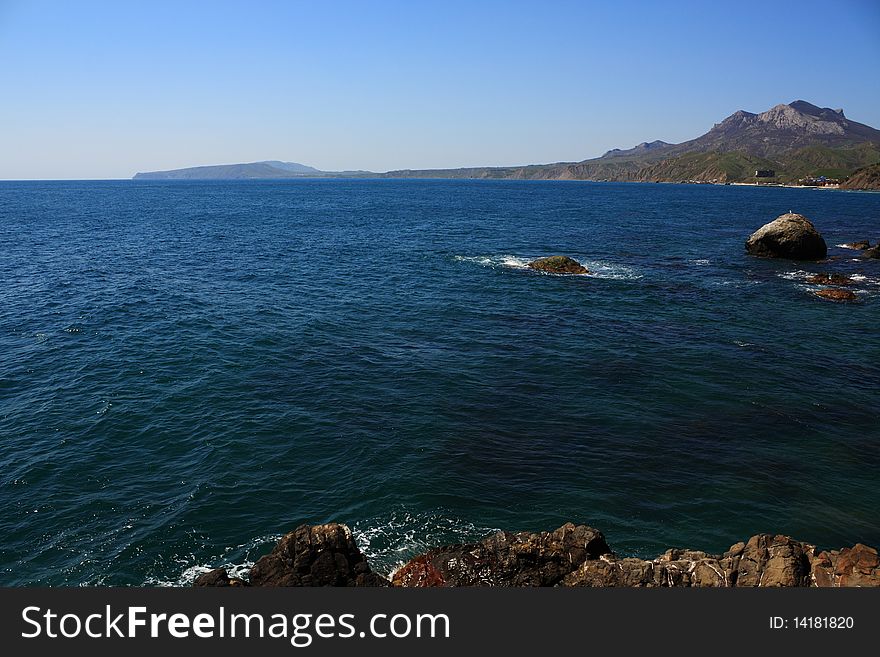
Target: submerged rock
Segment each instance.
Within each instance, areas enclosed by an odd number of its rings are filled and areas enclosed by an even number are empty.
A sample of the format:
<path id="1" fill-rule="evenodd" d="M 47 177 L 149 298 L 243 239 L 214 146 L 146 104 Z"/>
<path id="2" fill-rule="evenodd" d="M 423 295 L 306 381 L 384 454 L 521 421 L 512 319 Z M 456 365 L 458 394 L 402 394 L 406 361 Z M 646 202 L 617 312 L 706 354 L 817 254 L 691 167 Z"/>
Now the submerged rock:
<path id="1" fill-rule="evenodd" d="M 857 296 L 852 292 L 853 291 L 833 288 L 828 288 L 815 291 L 814 294 L 819 297 L 828 300 L 842 302 L 857 301 Z"/>
<path id="2" fill-rule="evenodd" d="M 861 240 L 855 242 L 842 244 L 841 247 L 854 250 L 864 250 L 870 248 L 870 244 L 868 240 Z"/>
<path id="3" fill-rule="evenodd" d="M 864 249 L 862 255 L 867 258 L 880 259 L 880 242 L 872 247 Z"/>
<path id="4" fill-rule="evenodd" d="M 249 579 L 252 586 L 390 586 L 387 579 L 371 571 L 366 559 L 357 546 L 349 528 L 344 525 L 332 523 L 318 526 L 302 525 L 280 539 L 271 553 L 259 559 L 250 570 Z"/>
<path id="5" fill-rule="evenodd" d="M 800 260 L 817 260 L 825 258 L 827 254 L 827 246 L 821 235 L 807 218 L 802 215 L 790 212 L 763 226 L 751 235 L 746 242 L 746 249 L 749 254 L 761 257 L 784 258 Z"/>
<path id="6" fill-rule="evenodd" d="M 856 284 L 852 279 L 847 276 L 836 273 L 823 273 L 814 275 L 808 278 L 807 282 L 814 284 L 841 286 L 848 286 Z"/>
<path id="7" fill-rule="evenodd" d="M 395 586 L 416 587 L 501 586 L 522 586 L 535 587 L 556 585 L 586 561 L 596 559 L 601 555 L 610 553 L 610 549 L 599 531 L 587 526 L 568 523 L 553 532 L 529 533 L 498 532 L 478 543 L 453 545 L 434 549 L 410 561 L 393 575 L 392 581 Z"/>
<path id="8" fill-rule="evenodd" d="M 589 273 L 588 269 L 584 267 L 575 260 L 569 257 L 560 255 L 557 255 L 538 259 L 528 263 L 528 267 L 537 270 L 557 274 L 584 274 Z"/>

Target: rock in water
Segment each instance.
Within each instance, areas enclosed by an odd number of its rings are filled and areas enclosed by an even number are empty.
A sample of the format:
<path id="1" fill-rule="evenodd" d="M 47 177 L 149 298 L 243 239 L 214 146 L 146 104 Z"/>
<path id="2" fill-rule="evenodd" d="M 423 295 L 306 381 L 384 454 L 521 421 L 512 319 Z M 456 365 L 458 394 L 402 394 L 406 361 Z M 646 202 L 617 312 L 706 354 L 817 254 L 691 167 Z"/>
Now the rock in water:
<path id="1" fill-rule="evenodd" d="M 538 259 L 528 263 L 528 267 L 537 270 L 557 274 L 584 274 L 589 273 L 588 270 L 575 260 L 566 256 L 557 255 Z"/>
<path id="2" fill-rule="evenodd" d="M 854 281 L 848 277 L 844 275 L 836 273 L 823 273 L 814 275 L 808 278 L 807 282 L 814 284 L 840 286 L 847 286 L 854 285 Z"/>
<path id="3" fill-rule="evenodd" d="M 303 525 L 281 538 L 271 553 L 260 558 L 251 569 L 249 577 L 251 586 L 390 586 L 387 579 L 371 571 L 366 559 L 357 546 L 349 528 L 341 524 L 332 523 L 318 526 Z"/>
<path id="4" fill-rule="evenodd" d="M 874 246 L 864 249 L 862 255 L 867 258 L 880 259 L 880 242 Z"/>
<path id="5" fill-rule="evenodd" d="M 856 301 L 857 297 L 852 291 L 840 289 L 829 288 L 819 290 L 814 293 L 815 295 L 828 300 L 841 302 Z"/>
<path id="6" fill-rule="evenodd" d="M 827 246 L 821 235 L 807 218 L 802 215 L 790 212 L 763 226 L 751 235 L 746 242 L 746 249 L 749 254 L 756 256 L 794 259 L 799 260 L 816 260 L 825 258 L 827 254 Z"/>
<path id="7" fill-rule="evenodd" d="M 201 575 L 196 578 L 193 584 L 196 587 L 224 587 L 249 586 L 248 583 L 238 578 L 229 576 L 225 568 L 217 568 Z"/>
<path id="8" fill-rule="evenodd" d="M 858 241 L 844 244 L 840 245 L 844 248 L 855 250 L 864 250 L 870 248 L 870 244 L 868 240 L 860 240 Z"/>
<path id="9" fill-rule="evenodd" d="M 611 552 L 600 531 L 586 526 L 568 523 L 553 532 L 529 533 L 498 532 L 475 544 L 455 545 L 437 548 L 411 560 L 393 575 L 393 585 L 411 587 L 514 586 L 553 586 L 559 584 L 565 576 L 577 569 L 586 561 Z"/>

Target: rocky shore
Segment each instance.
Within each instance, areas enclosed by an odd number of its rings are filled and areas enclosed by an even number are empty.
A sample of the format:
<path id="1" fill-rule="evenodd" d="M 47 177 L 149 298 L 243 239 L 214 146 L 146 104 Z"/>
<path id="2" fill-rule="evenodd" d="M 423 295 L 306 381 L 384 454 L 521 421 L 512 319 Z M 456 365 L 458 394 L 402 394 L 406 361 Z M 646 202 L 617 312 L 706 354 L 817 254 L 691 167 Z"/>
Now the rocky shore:
<path id="1" fill-rule="evenodd" d="M 589 526 L 568 523 L 551 532 L 497 532 L 476 543 L 441 546 L 417 556 L 387 577 L 372 570 L 347 526 L 333 523 L 322 525 L 302 525 L 283 537 L 269 554 L 259 559 L 252 567 L 247 580 L 232 577 L 221 567 L 198 576 L 194 586 L 272 586 L 462 587 L 475 586 L 532 587 L 560 586 L 572 587 L 880 587 L 880 560 L 876 549 L 860 544 L 838 550 L 818 550 L 816 546 L 782 535 L 760 534 L 738 543 L 720 555 L 685 549 L 671 549 L 651 560 L 620 556 L 612 551 L 601 532 Z"/>

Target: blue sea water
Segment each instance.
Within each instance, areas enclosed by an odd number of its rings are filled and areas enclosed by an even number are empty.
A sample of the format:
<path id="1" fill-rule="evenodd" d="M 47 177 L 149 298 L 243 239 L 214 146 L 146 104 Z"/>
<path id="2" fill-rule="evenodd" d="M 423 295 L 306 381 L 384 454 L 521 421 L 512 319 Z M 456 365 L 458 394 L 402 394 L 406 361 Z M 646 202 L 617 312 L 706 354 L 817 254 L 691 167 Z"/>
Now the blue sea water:
<path id="1" fill-rule="evenodd" d="M 600 528 L 617 552 L 651 557 L 673 545 L 719 552 L 756 532 L 784 532 L 825 547 L 880 542 L 880 330 L 880 265 L 835 244 L 880 236 L 880 195 L 825 190 L 562 182 L 304 180 L 272 182 L 0 182 L 0 585 L 125 585 L 185 583 L 207 566 L 247 567 L 283 533 L 304 522 L 346 521 L 378 570 L 385 572 L 427 545 L 478 538 L 493 528 L 543 530 L 571 520 Z M 752 259 L 744 254 L 743 241 L 754 229 L 790 209 L 812 218 L 839 259 L 820 264 Z M 837 304 L 815 298 L 806 277 L 825 270 L 853 274 L 859 303 Z M 530 258 L 561 253 L 577 258 L 594 273 L 587 276 L 546 276 L 523 267 Z"/>

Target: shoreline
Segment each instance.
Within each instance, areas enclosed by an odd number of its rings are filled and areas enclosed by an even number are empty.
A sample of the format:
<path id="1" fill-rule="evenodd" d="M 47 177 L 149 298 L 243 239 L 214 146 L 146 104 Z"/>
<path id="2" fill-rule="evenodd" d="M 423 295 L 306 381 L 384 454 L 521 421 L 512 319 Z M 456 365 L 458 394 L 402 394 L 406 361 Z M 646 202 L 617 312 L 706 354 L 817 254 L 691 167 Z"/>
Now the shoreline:
<path id="1" fill-rule="evenodd" d="M 671 548 L 652 560 L 616 555 L 600 531 L 589 526 L 567 523 L 552 532 L 496 532 L 475 543 L 438 546 L 416 556 L 386 576 L 373 571 L 346 524 L 331 523 L 322 525 L 301 525 L 281 538 L 271 552 L 254 562 L 247 580 L 229 575 L 225 567 L 216 568 L 196 577 L 193 587 L 300 587 L 321 586 L 419 588 L 450 587 L 587 587 L 682 588 L 803 587 L 826 588 L 853 587 L 880 587 L 880 560 L 877 549 L 859 543 L 836 550 L 819 550 L 816 546 L 784 535 L 759 534 L 734 544 L 723 554 L 711 554 L 698 550 Z"/>

